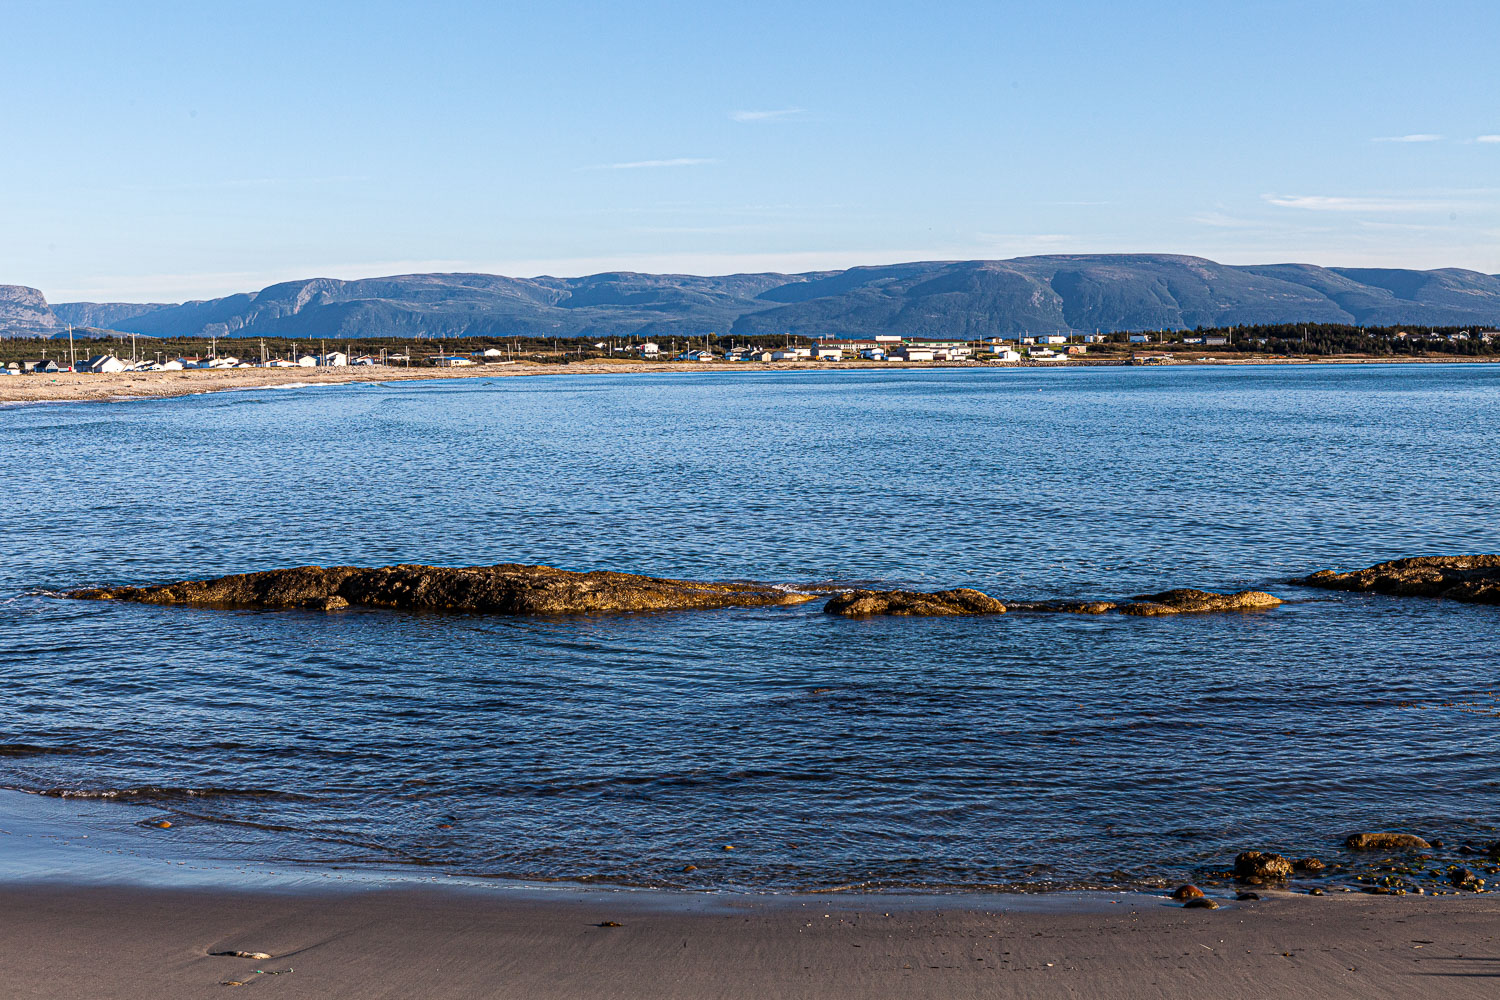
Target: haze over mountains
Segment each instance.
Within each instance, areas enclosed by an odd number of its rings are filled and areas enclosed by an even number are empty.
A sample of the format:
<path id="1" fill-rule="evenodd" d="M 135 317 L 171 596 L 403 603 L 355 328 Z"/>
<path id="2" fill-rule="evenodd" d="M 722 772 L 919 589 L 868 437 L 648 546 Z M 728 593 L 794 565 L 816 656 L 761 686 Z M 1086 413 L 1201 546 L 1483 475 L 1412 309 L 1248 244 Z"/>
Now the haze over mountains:
<path id="1" fill-rule="evenodd" d="M 1027 331 L 1173 329 L 1265 323 L 1322 322 L 1362 326 L 1500 324 L 1500 276 L 1459 269 L 1430 270 L 1331 268 L 1297 264 L 1230 266 L 1187 255 L 1134 255 L 1052 255 L 997 261 L 922 262 L 795 274 L 665 275 L 619 272 L 572 278 L 516 278 L 484 274 L 419 274 L 355 280 L 317 278 L 276 284 L 256 292 L 172 305 L 128 303 L 62 303 L 50 306 L 36 289 L 0 285 L 0 331 L 52 335 L 68 323 L 152 335 L 282 336 L 653 335 L 714 333 L 866 336 L 878 333 L 970 337 Z"/>

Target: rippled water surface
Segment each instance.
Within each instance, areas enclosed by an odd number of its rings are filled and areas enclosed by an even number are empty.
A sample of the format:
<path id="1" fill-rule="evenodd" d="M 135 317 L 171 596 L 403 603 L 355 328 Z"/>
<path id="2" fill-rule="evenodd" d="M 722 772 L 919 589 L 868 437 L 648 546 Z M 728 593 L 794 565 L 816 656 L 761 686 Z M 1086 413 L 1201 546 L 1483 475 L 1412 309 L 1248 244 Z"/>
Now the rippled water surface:
<path id="1" fill-rule="evenodd" d="M 1352 827 L 1407 827 L 1453 838 L 1490 836 L 1500 814 L 1498 609 L 1300 590 L 1286 577 L 1413 554 L 1500 550 L 1500 365 L 963 371 L 512 378 L 227 393 L 158 401 L 1 409 L 0 787 L 120 798 L 120 825 L 167 816 L 175 843 L 230 857 L 421 864 L 481 875 L 713 887 L 1084 885 L 1135 882 L 1211 869 L 1246 845 L 1319 852 Z M 379 565 L 403 561 L 463 565 L 513 561 L 696 577 L 977 587 L 1003 597 L 1118 596 L 1173 586 L 1272 589 L 1290 603 L 1263 614 L 1152 619 L 1027 615 L 943 620 L 843 620 L 803 607 L 547 620 L 373 612 L 228 611 L 68 602 L 46 592 L 93 583 L 141 583 L 306 563 Z"/>

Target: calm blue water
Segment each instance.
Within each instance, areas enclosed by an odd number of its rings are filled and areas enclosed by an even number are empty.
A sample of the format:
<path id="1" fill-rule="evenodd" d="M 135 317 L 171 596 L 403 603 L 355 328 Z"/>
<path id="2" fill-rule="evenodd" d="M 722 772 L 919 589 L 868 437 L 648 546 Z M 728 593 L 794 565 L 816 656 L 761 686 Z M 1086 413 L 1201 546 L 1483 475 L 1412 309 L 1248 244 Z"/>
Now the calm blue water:
<path id="1" fill-rule="evenodd" d="M 1280 582 L 1291 575 L 1414 554 L 1500 550 L 1500 365 L 1096 369 L 518 378 L 240 392 L 168 400 L 0 409 L 0 612 L 0 787 L 114 796 L 123 826 L 167 816 L 173 844 L 229 857 L 422 864 L 472 874 L 706 887 L 1086 885 L 1168 878 L 1221 866 L 1247 845 L 1326 854 L 1350 828 L 1409 828 L 1451 838 L 1490 836 L 1500 813 L 1500 616 L 1494 608 L 1305 591 Z M 68 602 L 45 592 L 95 583 L 143 583 L 305 563 L 379 565 L 405 561 L 465 565 L 512 561 L 697 577 L 978 587 L 1001 597 L 1118 596 L 1175 586 L 1270 589 L 1292 602 L 1266 614 L 1155 619 L 1011 615 L 993 619 L 843 621 L 808 607 L 542 621 L 476 616 L 230 611 Z"/>

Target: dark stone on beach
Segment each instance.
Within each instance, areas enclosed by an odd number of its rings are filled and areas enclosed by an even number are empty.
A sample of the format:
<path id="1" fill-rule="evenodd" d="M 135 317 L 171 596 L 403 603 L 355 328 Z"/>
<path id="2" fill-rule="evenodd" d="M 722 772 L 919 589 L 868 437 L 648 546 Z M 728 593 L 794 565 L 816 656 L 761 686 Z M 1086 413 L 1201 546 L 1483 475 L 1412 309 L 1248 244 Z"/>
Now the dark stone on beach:
<path id="1" fill-rule="evenodd" d="M 1203 891 L 1194 885 L 1190 884 L 1185 884 L 1173 890 L 1170 895 L 1172 899 L 1179 900 L 1186 900 L 1199 898 L 1204 895 Z"/>
<path id="2" fill-rule="evenodd" d="M 1219 905 L 1217 902 L 1209 898 L 1201 896 L 1189 899 L 1183 904 L 1183 908 L 1192 908 L 1217 909 Z"/>
<path id="3" fill-rule="evenodd" d="M 1119 610 L 1122 614 L 1141 616 L 1154 616 L 1191 613 L 1258 610 L 1279 606 L 1283 601 L 1269 594 L 1257 591 L 1245 591 L 1229 594 L 1190 589 L 1175 589 L 1159 593 L 1133 596 L 1132 603 L 1121 606 Z"/>
<path id="4" fill-rule="evenodd" d="M 331 609 L 351 605 L 401 609 L 486 612 L 525 615 L 550 615 L 792 605 L 814 599 L 812 595 L 790 593 L 765 584 L 686 581 L 604 571 L 576 572 L 541 566 L 505 564 L 462 568 L 406 565 L 377 568 L 306 566 L 144 587 L 95 588 L 68 592 L 71 598 L 228 607 L 320 607 Z"/>
<path id="5" fill-rule="evenodd" d="M 1431 849 L 1431 845 L 1421 837 L 1411 834 L 1383 832 L 1363 832 L 1349 835 L 1345 841 L 1345 847 L 1355 850 L 1383 850 L 1422 851 Z"/>
<path id="6" fill-rule="evenodd" d="M 1478 892 L 1484 892 L 1485 880 L 1469 869 L 1457 866 L 1448 869 L 1447 877 L 1450 883 L 1455 887 L 1465 891 Z"/>
<path id="7" fill-rule="evenodd" d="M 1237 894 L 1236 899 L 1238 901 L 1257 901 L 1261 898 L 1258 893 L 1251 891 L 1243 891 Z"/>
<path id="8" fill-rule="evenodd" d="M 1399 559 L 1356 571 L 1341 573 L 1330 570 L 1323 570 L 1294 582 L 1307 586 L 1335 590 L 1378 593 L 1397 596 L 1432 597 L 1478 604 L 1500 605 L 1500 555 L 1433 556 Z"/>
<path id="9" fill-rule="evenodd" d="M 929 593 L 900 590 L 885 591 L 855 590 L 836 595 L 828 601 L 824 608 L 825 613 L 849 616 L 925 616 L 1002 614 L 1008 610 L 1005 604 L 977 590 L 963 588 Z"/>
<path id="10" fill-rule="evenodd" d="M 1236 856 L 1233 873 L 1236 878 L 1245 879 L 1281 880 L 1290 876 L 1293 871 L 1293 865 L 1288 859 L 1278 854 L 1253 850 L 1243 852 Z"/>
<path id="11" fill-rule="evenodd" d="M 1315 858 L 1307 857 L 1293 861 L 1293 868 L 1299 871 L 1308 872 L 1320 872 L 1326 869 L 1326 864 L 1322 861 Z"/>
<path id="12" fill-rule="evenodd" d="M 1500 842 L 1496 842 L 1489 846 L 1486 853 L 1488 860 L 1495 862 L 1500 862 Z"/>
<path id="13" fill-rule="evenodd" d="M 603 921 L 595 925 L 602 928 L 615 928 L 623 926 L 621 923 L 612 920 L 608 921 Z"/>
<path id="14" fill-rule="evenodd" d="M 1325 891 L 1321 888 L 1314 887 L 1314 888 L 1308 890 L 1307 895 L 1320 896 L 1326 895 Z"/>

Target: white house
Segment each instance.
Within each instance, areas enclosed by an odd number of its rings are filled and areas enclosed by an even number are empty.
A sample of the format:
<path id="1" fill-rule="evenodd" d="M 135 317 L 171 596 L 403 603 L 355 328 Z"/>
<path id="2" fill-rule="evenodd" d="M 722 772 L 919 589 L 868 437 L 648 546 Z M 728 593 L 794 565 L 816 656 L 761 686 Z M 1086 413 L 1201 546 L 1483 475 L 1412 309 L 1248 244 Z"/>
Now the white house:
<path id="1" fill-rule="evenodd" d="M 900 360 L 910 362 L 927 362 L 935 360 L 935 351 L 931 349 L 903 346 L 893 351 L 893 356 Z"/>
<path id="2" fill-rule="evenodd" d="M 111 355 L 105 355 L 92 358 L 80 363 L 75 367 L 75 371 L 97 373 L 114 373 L 124 371 L 127 367 L 126 363 Z"/>
<path id="3" fill-rule="evenodd" d="M 842 348 L 823 346 L 818 346 L 813 349 L 813 358 L 820 361 L 838 361 L 842 360 L 843 352 Z"/>
<path id="4" fill-rule="evenodd" d="M 497 348 L 488 348 L 483 353 L 483 357 L 488 358 L 500 358 L 504 357 L 504 352 Z"/>
<path id="5" fill-rule="evenodd" d="M 1087 344 L 1095 344 L 1107 342 L 1107 335 L 1099 334 L 1088 334 L 1084 336 L 1084 342 Z"/>
<path id="6" fill-rule="evenodd" d="M 677 360 L 700 362 L 712 362 L 716 360 L 715 356 L 712 352 L 704 350 L 696 350 L 692 351 L 688 351 L 678 355 Z"/>
<path id="7" fill-rule="evenodd" d="M 434 364 L 439 367 L 463 367 L 476 365 L 474 360 L 468 357 L 457 355 L 439 355 L 434 357 Z"/>
<path id="8" fill-rule="evenodd" d="M 1148 343 L 1152 342 L 1152 338 L 1149 334 L 1143 333 L 1133 333 L 1129 335 L 1129 343 L 1135 344 L 1138 343 Z"/>
<path id="9" fill-rule="evenodd" d="M 1021 355 L 1011 348 L 1001 345 L 996 344 L 989 347 L 989 351 L 994 360 L 1005 362 L 1019 362 L 1021 359 Z"/>
<path id="10" fill-rule="evenodd" d="M 887 359 L 887 354 L 885 350 L 878 347 L 864 349 L 859 352 L 861 357 L 868 360 L 876 360 L 883 361 Z"/>
<path id="11" fill-rule="evenodd" d="M 640 347 L 640 351 L 643 356 L 657 356 L 660 352 L 660 348 L 659 344 L 652 342 L 645 342 Z"/>
<path id="12" fill-rule="evenodd" d="M 315 367 L 319 364 L 317 356 L 309 355 L 301 355 L 296 360 L 296 364 L 301 367 Z"/>
<path id="13" fill-rule="evenodd" d="M 347 354 L 343 352 L 334 351 L 328 353 L 321 358 L 321 366 L 337 367 L 348 366 L 349 362 L 349 358 Z"/>
<path id="14" fill-rule="evenodd" d="M 1036 342 L 1049 345 L 1057 345 L 1067 343 L 1068 337 L 1061 335 L 1044 335 L 1036 338 Z"/>

